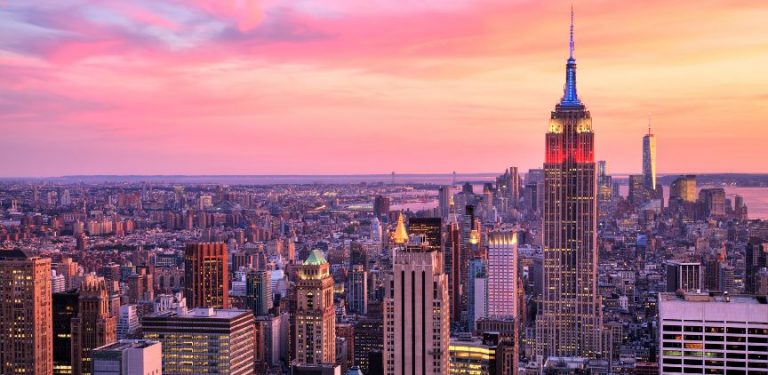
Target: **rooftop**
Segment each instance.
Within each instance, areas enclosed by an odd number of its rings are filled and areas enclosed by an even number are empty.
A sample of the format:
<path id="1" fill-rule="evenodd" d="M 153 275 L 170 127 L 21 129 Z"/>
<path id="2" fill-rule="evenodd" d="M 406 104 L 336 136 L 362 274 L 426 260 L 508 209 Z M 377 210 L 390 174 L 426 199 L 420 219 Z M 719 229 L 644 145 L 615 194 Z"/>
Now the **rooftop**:
<path id="1" fill-rule="evenodd" d="M 328 263 L 323 254 L 321 250 L 315 249 L 310 254 L 307 259 L 303 262 L 303 265 L 308 265 L 317 266 Z"/>
<path id="2" fill-rule="evenodd" d="M 155 345 L 160 345 L 159 341 L 145 340 L 120 340 L 120 341 L 110 344 L 95 349 L 93 350 L 106 351 L 123 351 L 129 349 L 141 349 L 149 347 Z"/>

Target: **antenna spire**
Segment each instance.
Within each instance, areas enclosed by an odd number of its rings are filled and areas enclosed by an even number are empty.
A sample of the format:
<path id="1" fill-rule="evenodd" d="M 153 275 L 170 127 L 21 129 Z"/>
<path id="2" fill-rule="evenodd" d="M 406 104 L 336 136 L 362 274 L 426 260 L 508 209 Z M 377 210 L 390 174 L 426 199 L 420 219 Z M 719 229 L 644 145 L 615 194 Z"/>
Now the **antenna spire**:
<path id="1" fill-rule="evenodd" d="M 652 134 L 651 129 L 651 114 L 649 111 L 648 116 L 648 135 L 650 135 Z"/>
<path id="2" fill-rule="evenodd" d="M 571 4 L 571 14 L 570 35 L 570 41 L 569 45 L 570 53 L 570 58 L 573 59 L 574 49 L 574 13 L 573 4 Z"/>

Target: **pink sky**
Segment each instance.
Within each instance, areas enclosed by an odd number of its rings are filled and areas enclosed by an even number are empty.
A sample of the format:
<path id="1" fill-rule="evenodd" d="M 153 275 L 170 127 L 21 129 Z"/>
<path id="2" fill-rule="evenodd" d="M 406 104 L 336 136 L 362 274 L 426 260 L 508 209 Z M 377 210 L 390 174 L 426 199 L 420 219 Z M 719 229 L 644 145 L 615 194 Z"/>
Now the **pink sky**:
<path id="1" fill-rule="evenodd" d="M 306 174 L 499 172 L 512 164 L 524 169 L 541 167 L 547 118 L 563 91 L 570 1 L 462 0 L 294 0 L 288 1 L 204 0 L 41 0 L 0 2 L 0 154 L 4 161 L 0 176 L 50 176 L 74 174 Z M 768 172 L 762 152 L 768 140 L 768 6 L 765 1 L 639 1 L 577 0 L 575 4 L 579 95 L 592 112 L 597 142 L 596 158 L 607 160 L 613 173 L 640 172 L 642 139 L 650 111 L 658 141 L 658 168 L 661 173 L 693 172 Z"/>

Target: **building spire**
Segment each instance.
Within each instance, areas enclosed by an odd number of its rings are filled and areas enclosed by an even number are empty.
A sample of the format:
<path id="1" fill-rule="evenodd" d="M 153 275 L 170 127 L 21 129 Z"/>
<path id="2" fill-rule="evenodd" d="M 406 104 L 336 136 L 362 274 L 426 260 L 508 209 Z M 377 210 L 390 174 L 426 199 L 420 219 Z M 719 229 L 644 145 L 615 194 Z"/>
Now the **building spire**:
<path id="1" fill-rule="evenodd" d="M 570 51 L 569 58 L 573 60 L 574 51 L 575 47 L 574 42 L 574 13 L 573 4 L 571 4 L 570 34 L 569 53 Z"/>
<path id="2" fill-rule="evenodd" d="M 576 81 L 576 62 L 574 56 L 574 14 L 573 5 L 571 5 L 570 41 L 569 42 L 569 56 L 566 67 L 566 82 L 564 88 L 564 93 L 560 103 L 561 106 L 581 106 L 582 104 L 577 94 Z"/>
<path id="3" fill-rule="evenodd" d="M 651 114 L 649 111 L 648 116 L 648 135 L 650 135 L 652 134 L 651 125 Z"/>

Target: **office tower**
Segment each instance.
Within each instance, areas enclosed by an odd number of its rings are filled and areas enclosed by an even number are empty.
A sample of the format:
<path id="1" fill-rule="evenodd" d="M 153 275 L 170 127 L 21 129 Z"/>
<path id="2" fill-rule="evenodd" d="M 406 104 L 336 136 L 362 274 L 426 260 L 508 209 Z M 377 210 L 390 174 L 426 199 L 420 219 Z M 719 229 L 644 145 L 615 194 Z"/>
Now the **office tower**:
<path id="1" fill-rule="evenodd" d="M 158 341 L 140 340 L 121 340 L 121 341 L 100 347 L 93 350 L 93 357 L 94 375 L 157 375 L 162 374 L 162 352 L 161 345 Z"/>
<path id="2" fill-rule="evenodd" d="M 333 296 L 334 292 L 334 282 L 330 272 L 330 266 L 320 250 L 313 250 L 300 268 L 299 277 L 296 283 L 297 309 L 295 314 L 296 350 L 296 365 L 323 365 L 332 364 L 336 362 L 335 309 Z"/>
<path id="3" fill-rule="evenodd" d="M 415 235 L 419 236 L 423 235 L 432 251 L 442 251 L 442 220 L 439 218 L 414 218 L 416 217 L 408 219 L 408 231 L 409 235 Z"/>
<path id="4" fill-rule="evenodd" d="M 378 217 L 374 216 L 371 220 L 371 231 L 370 238 L 376 243 L 381 243 L 383 239 L 383 232 L 382 227 L 380 221 Z"/>
<path id="5" fill-rule="evenodd" d="M 629 183 L 629 188 L 628 197 L 629 201 L 635 204 L 640 204 L 644 203 L 649 199 L 651 195 L 649 190 L 645 186 L 645 177 L 642 175 L 630 175 L 628 183 Z"/>
<path id="6" fill-rule="evenodd" d="M 598 161 L 598 200 L 601 202 L 609 202 L 613 199 L 612 188 L 612 177 L 608 174 L 607 165 L 607 161 Z"/>
<path id="7" fill-rule="evenodd" d="M 768 241 L 757 237 L 751 237 L 748 241 L 745 256 L 745 275 L 744 279 L 745 283 L 745 293 L 752 294 L 758 294 L 758 276 L 761 270 L 768 269 Z"/>
<path id="8" fill-rule="evenodd" d="M 117 339 L 121 340 L 129 338 L 129 336 L 134 334 L 142 326 L 139 322 L 139 317 L 136 313 L 136 305 L 122 305 L 120 308 L 120 312 L 117 321 Z"/>
<path id="9" fill-rule="evenodd" d="M 261 270 L 251 270 L 246 275 L 246 304 L 253 312 L 255 316 L 261 316 L 268 315 L 270 310 L 273 306 L 273 297 L 271 271 Z"/>
<path id="10" fill-rule="evenodd" d="M 147 315 L 143 318 L 142 325 L 144 339 L 161 342 L 163 364 L 162 375 L 203 374 L 215 373 L 236 375 L 243 374 L 254 374 L 255 318 L 250 310 L 201 308 L 187 309 L 183 306 L 178 309 Z"/>
<path id="11" fill-rule="evenodd" d="M 72 369 L 72 355 L 71 348 L 72 328 L 71 323 L 72 319 L 78 315 L 79 307 L 79 293 L 76 289 L 61 293 L 53 293 L 52 298 L 53 314 L 52 318 L 53 354 L 53 374 L 69 375 L 73 374 Z"/>
<path id="12" fill-rule="evenodd" d="M 394 331 L 393 341 L 385 341 L 384 354 L 385 363 L 389 362 L 385 368 L 387 374 L 448 374 L 449 369 L 448 360 L 449 332 L 448 279 L 443 270 L 441 253 L 428 245 L 423 236 L 413 236 L 406 247 L 398 249 L 395 254 L 393 291 L 390 295 L 393 308 L 390 317 L 385 317 L 384 333 Z"/>
<path id="13" fill-rule="evenodd" d="M 13 250 L 0 250 L 0 313 L 0 374 L 16 374 L 51 375 L 53 369 L 51 263 L 50 259 L 31 255 L 19 249 Z"/>
<path id="14" fill-rule="evenodd" d="M 468 274 L 467 289 L 467 329 L 470 333 L 475 331 L 477 321 L 488 316 L 488 283 L 489 281 L 486 261 L 482 259 L 473 259 L 470 263 Z"/>
<path id="15" fill-rule="evenodd" d="M 726 212 L 725 205 L 725 192 L 723 188 L 704 188 L 699 191 L 699 200 L 703 207 L 705 217 L 723 218 Z"/>
<path id="16" fill-rule="evenodd" d="M 656 140 L 655 136 L 651 131 L 651 126 L 650 119 L 649 117 L 648 132 L 643 138 L 643 175 L 645 188 L 649 191 L 654 191 L 656 188 Z"/>
<path id="17" fill-rule="evenodd" d="M 518 317 L 517 279 L 518 271 L 517 236 L 516 232 L 491 232 L 488 239 L 489 243 L 487 266 L 488 285 L 487 294 L 487 316 L 493 318 L 514 318 Z"/>
<path id="18" fill-rule="evenodd" d="M 111 314 L 109 310 L 110 299 L 105 280 L 90 273 L 84 279 L 80 288 L 78 316 L 72 319 L 72 362 L 74 374 L 92 374 L 93 367 L 91 353 L 94 348 L 110 344 L 116 341 L 117 316 Z"/>
<path id="19" fill-rule="evenodd" d="M 381 352 L 384 348 L 382 333 L 384 329 L 383 320 L 378 318 L 363 318 L 357 320 L 354 326 L 354 364 L 359 367 L 364 373 L 369 374 L 369 353 L 376 351 Z M 384 370 L 379 368 L 379 371 Z"/>
<path id="20" fill-rule="evenodd" d="M 352 242 L 350 245 L 350 265 L 349 269 L 351 270 L 354 266 L 359 265 L 366 269 L 368 261 L 367 258 L 367 254 L 366 250 L 361 243 L 357 242 Z"/>
<path id="21" fill-rule="evenodd" d="M 462 289 L 463 282 L 461 279 L 461 266 L 463 261 L 461 255 L 462 246 L 461 231 L 455 213 L 452 212 L 446 225 L 445 232 L 445 244 L 443 251 L 444 272 L 448 278 L 448 285 L 451 314 L 451 321 L 455 323 L 460 322 L 462 312 L 467 307 L 462 302 L 462 295 L 464 291 Z"/>
<path id="22" fill-rule="evenodd" d="M 354 265 L 349 273 L 346 288 L 347 303 L 348 311 L 353 314 L 363 315 L 367 314 L 367 305 L 368 301 L 367 297 L 368 293 L 367 291 L 368 287 L 367 282 L 368 274 L 362 265 Z"/>
<path id="23" fill-rule="evenodd" d="M 496 356 L 497 344 L 491 340 L 484 340 L 481 338 L 461 338 L 450 339 L 448 356 L 449 358 L 450 374 L 498 374 L 497 369 L 497 361 Z"/>
<path id="24" fill-rule="evenodd" d="M 673 206 L 673 202 L 677 201 L 687 203 L 694 203 L 696 200 L 696 175 L 685 175 L 677 178 L 671 183 L 669 193 L 669 206 Z"/>
<path id="25" fill-rule="evenodd" d="M 674 292 L 681 290 L 687 292 L 702 290 L 702 278 L 701 263 L 697 262 L 684 262 L 670 261 L 665 264 L 667 281 L 667 292 Z"/>
<path id="26" fill-rule="evenodd" d="M 185 296 L 189 307 L 198 307 L 229 308 L 229 278 L 227 248 L 224 243 L 195 243 L 186 245 L 184 256 L 185 268 Z"/>
<path id="27" fill-rule="evenodd" d="M 660 349 L 658 360 L 662 374 L 702 373 L 707 374 L 765 374 L 768 367 L 768 305 L 755 297 L 747 296 L 718 296 L 712 297 L 707 294 L 687 293 L 683 295 L 672 293 L 660 293 L 658 301 L 658 345 Z"/>
<path id="28" fill-rule="evenodd" d="M 257 363 L 257 373 L 263 373 L 265 368 L 279 366 L 281 348 L 280 347 L 282 316 L 263 315 L 256 317 L 255 332 L 256 336 L 255 359 Z"/>
<path id="29" fill-rule="evenodd" d="M 374 198 L 373 212 L 374 216 L 380 219 L 383 217 L 388 217 L 390 211 L 391 199 L 387 197 L 379 195 Z"/>
<path id="30" fill-rule="evenodd" d="M 566 82 L 562 99 L 551 114 L 549 129 L 546 135 L 546 148 L 543 219 L 544 285 L 536 327 L 536 339 L 537 353 L 545 358 L 551 356 L 580 356 L 590 358 L 600 355 L 599 332 L 601 324 L 601 305 L 597 292 L 596 276 L 597 270 L 596 221 L 596 166 L 594 160 L 594 136 L 590 112 L 577 96 L 576 77 L 576 61 L 573 56 L 573 13 L 571 13 L 570 55 L 566 67 Z"/>
<path id="31" fill-rule="evenodd" d="M 440 217 L 444 219 L 448 218 L 452 204 L 452 194 L 453 194 L 451 186 L 440 186 L 438 193 L 438 206 L 440 213 Z"/>

